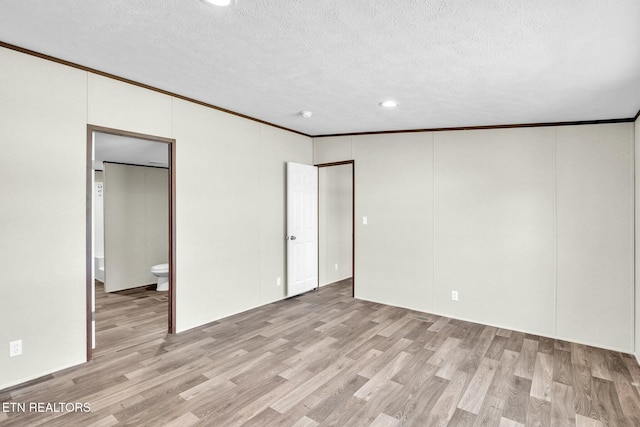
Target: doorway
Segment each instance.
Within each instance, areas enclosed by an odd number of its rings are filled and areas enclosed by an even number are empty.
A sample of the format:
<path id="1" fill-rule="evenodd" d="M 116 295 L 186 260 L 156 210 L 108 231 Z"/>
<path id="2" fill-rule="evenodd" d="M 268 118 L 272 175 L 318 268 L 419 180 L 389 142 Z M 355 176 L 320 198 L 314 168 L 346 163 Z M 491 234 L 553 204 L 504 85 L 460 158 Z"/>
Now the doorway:
<path id="1" fill-rule="evenodd" d="M 319 221 L 318 256 L 319 286 L 335 283 L 351 278 L 352 296 L 355 296 L 355 167 L 354 160 L 315 165 L 319 168 L 318 191 L 318 217 Z"/>
<path id="2" fill-rule="evenodd" d="M 86 327 L 87 347 L 86 351 L 87 361 L 92 360 L 95 337 L 95 280 L 97 271 L 99 276 L 99 258 L 95 258 L 94 245 L 94 194 L 102 189 L 95 187 L 94 170 L 97 137 L 103 139 L 108 137 L 130 142 L 126 147 L 138 147 L 143 144 L 157 146 L 167 155 L 160 160 L 148 159 L 149 165 L 168 169 L 163 178 L 168 180 L 168 201 L 164 209 L 168 209 L 168 220 L 165 227 L 168 244 L 167 250 L 168 254 L 168 278 L 167 331 L 174 334 L 176 329 L 175 308 L 175 247 L 176 243 L 175 236 L 175 140 L 173 139 L 143 134 L 98 126 L 87 125 L 87 158 L 86 181 L 87 194 L 86 201 Z M 113 164 L 126 162 L 115 160 Z M 133 161 L 140 166 L 140 161 Z M 167 162 L 162 166 L 157 163 Z M 155 143 L 164 144 L 160 147 Z"/>

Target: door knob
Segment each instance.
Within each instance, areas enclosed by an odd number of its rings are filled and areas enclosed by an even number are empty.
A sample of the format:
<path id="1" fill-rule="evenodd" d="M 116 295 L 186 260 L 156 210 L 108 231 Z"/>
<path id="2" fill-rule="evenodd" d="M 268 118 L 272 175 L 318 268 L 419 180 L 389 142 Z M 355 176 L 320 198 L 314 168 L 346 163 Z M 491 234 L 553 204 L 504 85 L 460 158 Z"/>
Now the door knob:
<path id="1" fill-rule="evenodd" d="M 290 236 L 290 240 L 296 240 L 296 236 Z"/>

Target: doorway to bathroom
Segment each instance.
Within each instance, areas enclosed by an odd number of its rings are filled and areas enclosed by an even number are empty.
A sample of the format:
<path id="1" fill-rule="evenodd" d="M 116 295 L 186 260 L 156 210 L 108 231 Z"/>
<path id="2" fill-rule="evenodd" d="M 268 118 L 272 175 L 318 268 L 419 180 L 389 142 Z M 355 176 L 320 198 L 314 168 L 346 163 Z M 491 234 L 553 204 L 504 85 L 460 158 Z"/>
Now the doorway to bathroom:
<path id="1" fill-rule="evenodd" d="M 87 360 L 104 353 L 139 344 L 154 337 L 175 332 L 175 139 L 166 138 L 91 125 L 87 125 L 87 223 L 86 296 Z"/>
<path id="2" fill-rule="evenodd" d="M 318 260 L 319 286 L 333 285 L 340 286 L 351 286 L 351 295 L 355 297 L 355 164 L 353 160 L 321 164 L 317 164 L 318 171 Z"/>

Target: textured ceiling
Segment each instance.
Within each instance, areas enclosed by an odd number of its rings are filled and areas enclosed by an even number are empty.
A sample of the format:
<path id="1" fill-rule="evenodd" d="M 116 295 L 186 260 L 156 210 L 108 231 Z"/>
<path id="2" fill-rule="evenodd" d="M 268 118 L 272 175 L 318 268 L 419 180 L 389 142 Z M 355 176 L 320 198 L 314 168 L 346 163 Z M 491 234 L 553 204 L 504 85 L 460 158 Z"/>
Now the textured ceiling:
<path id="1" fill-rule="evenodd" d="M 238 0 L 229 8 L 214 7 L 197 0 L 0 0 L 0 41 L 60 58 L 211 104 L 310 135 L 371 131 L 628 118 L 640 109 L 640 0 L 353 0 L 278 0 L 264 1 Z M 396 110 L 383 110 L 377 103 L 387 98 L 394 98 L 401 104 Z M 299 115 L 301 109 L 314 112 L 308 120 Z"/>

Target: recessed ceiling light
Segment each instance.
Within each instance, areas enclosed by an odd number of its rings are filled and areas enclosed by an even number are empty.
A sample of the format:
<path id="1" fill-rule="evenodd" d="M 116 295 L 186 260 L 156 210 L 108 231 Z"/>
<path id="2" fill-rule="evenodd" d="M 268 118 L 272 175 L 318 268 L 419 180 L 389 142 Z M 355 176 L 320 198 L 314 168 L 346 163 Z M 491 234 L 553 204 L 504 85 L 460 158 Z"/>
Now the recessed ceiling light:
<path id="1" fill-rule="evenodd" d="M 202 0 L 203 2 L 217 6 L 227 6 L 231 4 L 231 0 Z"/>
<path id="2" fill-rule="evenodd" d="M 396 101 L 392 100 L 387 100 L 383 101 L 378 104 L 382 107 L 389 108 L 394 108 L 398 106 L 400 104 Z"/>
<path id="3" fill-rule="evenodd" d="M 300 114 L 303 118 L 309 118 L 311 117 L 313 113 L 310 111 L 301 111 Z"/>

